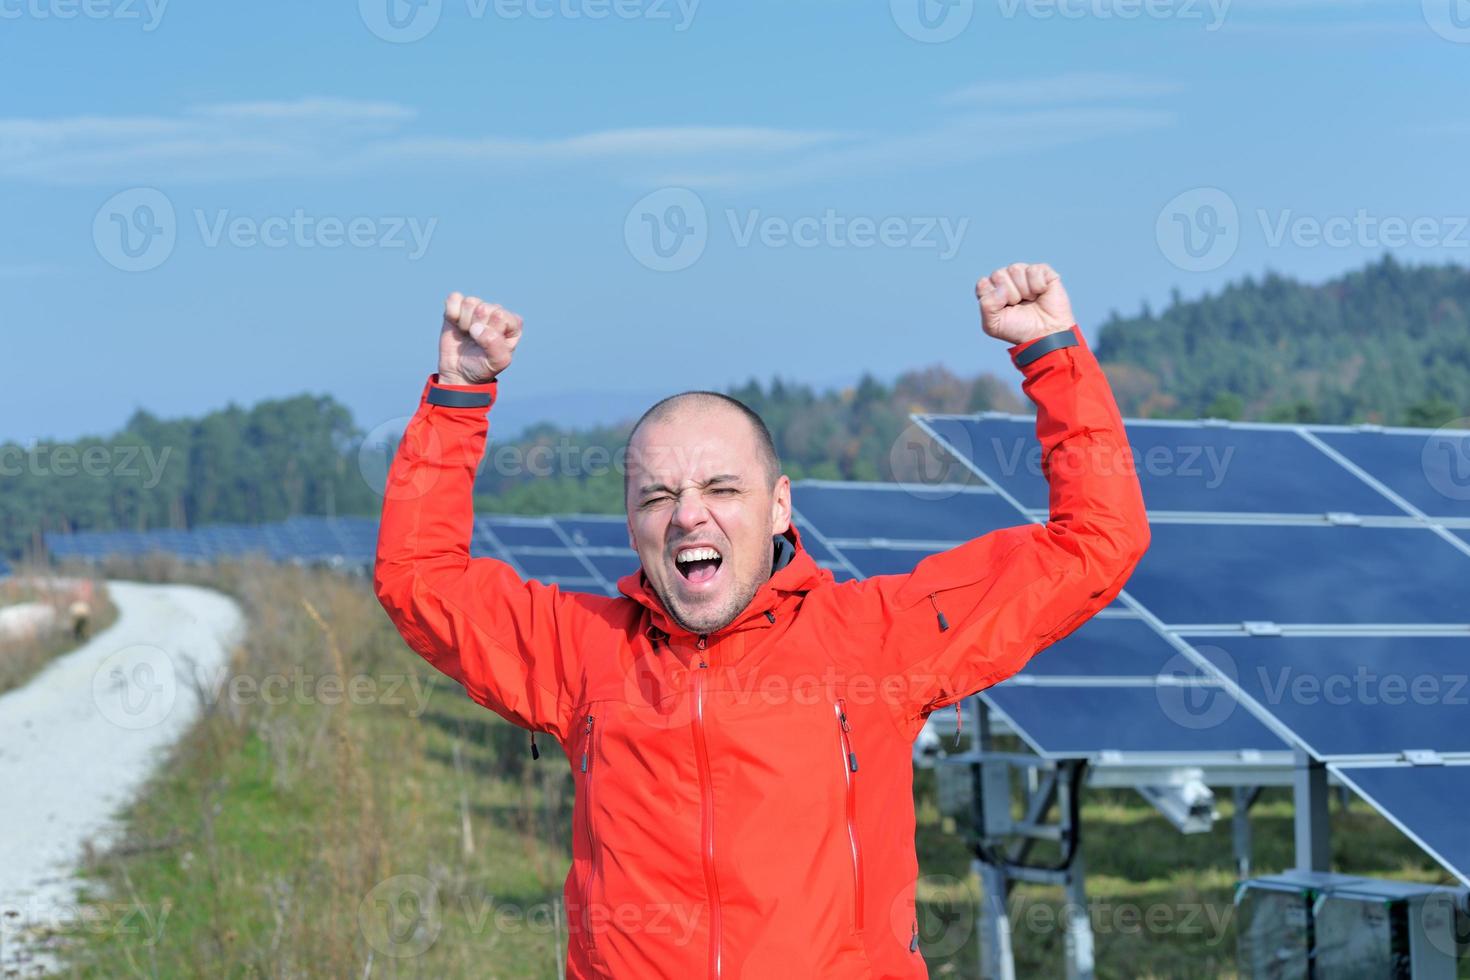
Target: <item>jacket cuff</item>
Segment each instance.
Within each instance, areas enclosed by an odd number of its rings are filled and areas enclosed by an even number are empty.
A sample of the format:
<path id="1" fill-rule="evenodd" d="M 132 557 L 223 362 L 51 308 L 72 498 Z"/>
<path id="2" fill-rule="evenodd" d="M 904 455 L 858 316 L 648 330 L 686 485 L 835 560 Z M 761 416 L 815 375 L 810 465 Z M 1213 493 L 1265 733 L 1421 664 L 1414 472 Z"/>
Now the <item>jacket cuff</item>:
<path id="1" fill-rule="evenodd" d="M 1034 364 L 1053 351 L 1071 347 L 1088 348 L 1078 326 L 1075 324 L 1066 330 L 1054 332 L 1008 348 L 1013 365 L 1024 372 Z"/>
<path id="2" fill-rule="evenodd" d="M 469 385 L 440 384 L 437 373 L 429 376 L 421 393 L 420 403 L 452 410 L 468 410 L 486 412 L 493 404 L 497 395 L 498 379 L 483 384 Z"/>

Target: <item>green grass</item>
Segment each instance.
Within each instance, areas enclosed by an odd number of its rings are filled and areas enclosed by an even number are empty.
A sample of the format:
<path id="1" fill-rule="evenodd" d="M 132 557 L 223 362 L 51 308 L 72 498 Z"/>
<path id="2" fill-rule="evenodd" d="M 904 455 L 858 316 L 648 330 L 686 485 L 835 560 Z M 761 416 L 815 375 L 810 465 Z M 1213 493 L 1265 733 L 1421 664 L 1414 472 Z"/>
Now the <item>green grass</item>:
<path id="1" fill-rule="evenodd" d="M 558 901 L 569 858 L 571 784 L 562 755 L 546 742 L 539 763 L 529 760 L 526 735 L 479 707 L 405 648 L 361 579 L 263 566 L 239 566 L 208 574 L 211 582 L 241 598 L 250 621 L 249 635 L 232 657 L 231 674 L 258 680 L 295 671 L 371 678 L 377 694 L 361 703 L 327 704 L 313 696 L 270 705 L 259 699 L 222 699 L 178 747 L 142 799 L 126 813 L 126 832 L 115 848 L 88 861 L 88 896 L 97 911 L 92 927 L 65 926 L 50 939 L 66 955 L 67 975 L 79 977 L 554 977 L 567 940 Z M 1231 911 L 1235 878 L 1227 797 L 1214 832 L 1181 836 L 1134 793 L 1109 790 L 1084 794 L 1084 851 L 1100 978 L 1233 977 L 1235 946 Z M 935 806 L 934 774 L 917 772 L 920 923 L 932 974 L 945 977 L 977 976 L 976 886 L 962 833 Z M 1353 873 L 1445 882 L 1446 876 L 1384 820 L 1356 802 L 1346 813 L 1333 806 L 1334 868 Z M 1060 889 L 1020 885 L 1011 898 L 1018 971 L 1025 978 L 1063 975 Z M 1291 803 L 1284 790 L 1266 792 L 1253 810 L 1255 871 L 1263 875 L 1292 865 Z M 174 579 L 204 574 L 161 565 L 150 573 Z M 428 693 L 420 705 L 405 681 Z"/>

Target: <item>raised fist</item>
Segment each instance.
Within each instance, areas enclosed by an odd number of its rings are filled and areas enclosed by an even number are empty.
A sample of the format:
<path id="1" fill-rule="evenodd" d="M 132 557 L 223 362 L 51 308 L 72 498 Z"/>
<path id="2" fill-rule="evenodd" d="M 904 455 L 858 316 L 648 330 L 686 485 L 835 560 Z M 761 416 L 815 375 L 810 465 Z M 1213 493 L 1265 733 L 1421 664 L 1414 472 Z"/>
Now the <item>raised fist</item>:
<path id="1" fill-rule="evenodd" d="M 1068 329 L 1075 323 L 1069 299 L 1058 274 L 1047 264 L 1015 263 L 979 280 L 976 289 L 984 330 L 989 335 L 1014 346 L 1049 334 Z"/>
<path id="2" fill-rule="evenodd" d="M 469 385 L 486 383 L 493 379 L 510 364 L 514 350 L 522 336 L 523 318 L 498 305 L 483 302 L 476 297 L 464 297 L 458 292 L 453 292 L 446 299 L 439 346 L 439 382 L 451 385 Z"/>

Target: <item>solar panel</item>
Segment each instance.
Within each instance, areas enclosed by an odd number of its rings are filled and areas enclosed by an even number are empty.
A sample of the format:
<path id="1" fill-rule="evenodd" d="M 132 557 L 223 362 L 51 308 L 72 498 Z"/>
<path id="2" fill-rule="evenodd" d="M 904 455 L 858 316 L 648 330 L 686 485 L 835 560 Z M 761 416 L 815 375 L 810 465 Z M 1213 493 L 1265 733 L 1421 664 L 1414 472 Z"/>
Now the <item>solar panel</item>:
<path id="1" fill-rule="evenodd" d="M 1393 430 L 1380 432 L 1353 430 L 1314 430 L 1313 435 L 1426 515 L 1437 517 L 1470 517 L 1470 431 L 1440 430 Z"/>
<path id="2" fill-rule="evenodd" d="M 909 573 L 924 558 L 941 550 L 940 548 L 922 549 L 878 547 L 856 547 L 844 544 L 841 552 L 862 577 Z"/>
<path id="3" fill-rule="evenodd" d="M 1407 750 L 1433 749 L 1442 752 L 1470 752 L 1470 636 L 1340 636 L 1213 637 L 1193 645 L 1223 676 L 1233 679 L 1256 704 L 1282 722 L 1319 758 L 1349 755 L 1400 755 Z"/>
<path id="4" fill-rule="evenodd" d="M 1142 680 L 1135 685 L 1020 685 L 1009 682 L 988 689 L 983 695 L 1040 754 L 1063 758 L 1094 757 L 1107 753 L 1215 753 L 1232 754 L 1285 750 L 1285 744 L 1222 689 L 1193 686 L 1166 689 Z M 1202 699 L 1201 705 L 1189 702 L 1193 696 Z"/>
<path id="5" fill-rule="evenodd" d="M 1199 668 L 1145 622 L 1135 618 L 1095 616 L 1069 635 L 1033 657 L 1023 670 L 1026 677 L 1066 676 L 1076 678 L 1105 677 L 1156 678 L 1163 674 L 1172 677 L 1200 677 Z"/>
<path id="6" fill-rule="evenodd" d="M 1290 427 L 1240 427 L 1129 421 L 1126 426 L 1134 465 L 1148 510 L 1199 511 L 1226 513 L 1312 513 L 1343 512 L 1367 515 L 1398 515 L 1401 509 L 1309 443 Z M 1042 469 L 1034 419 L 930 417 L 924 420 L 956 454 L 971 460 L 994 482 L 1028 509 L 1046 511 L 1049 490 Z"/>
<path id="7" fill-rule="evenodd" d="M 937 542 L 958 543 L 985 531 L 1018 523 L 1016 512 L 1005 500 L 987 492 L 957 488 L 910 488 L 896 484 L 840 484 L 801 480 L 793 489 L 793 502 L 801 517 L 819 530 L 832 544 L 841 539 L 884 539 L 909 542 Z"/>
<path id="8" fill-rule="evenodd" d="M 1470 886 L 1470 834 L 1466 834 L 1465 801 L 1470 800 L 1470 765 L 1331 766 L 1330 769 L 1356 792 L 1379 810 L 1446 867 L 1457 870 L 1457 877 Z"/>
<path id="9" fill-rule="evenodd" d="M 533 521 L 519 521 L 507 518 L 487 517 L 481 519 L 484 525 L 490 529 L 503 546 L 509 549 L 522 547 L 563 548 L 565 543 L 549 520 Z"/>
<path id="10" fill-rule="evenodd" d="M 585 580 L 593 579 L 593 574 L 574 553 L 568 552 L 557 554 L 541 553 L 518 553 L 513 556 L 516 564 L 530 577 L 546 582 L 568 579 Z"/>
<path id="11" fill-rule="evenodd" d="M 572 543 L 579 547 L 629 549 L 629 543 L 627 525 L 625 518 L 615 517 L 577 516 L 573 517 L 558 517 L 557 522 Z"/>
<path id="12" fill-rule="evenodd" d="M 640 565 L 636 552 L 629 551 L 622 553 L 588 554 L 587 558 L 604 578 L 611 583 L 615 584 L 619 578 L 636 571 Z"/>
<path id="13" fill-rule="evenodd" d="M 1470 603 L 1463 583 L 1470 583 L 1470 557 L 1427 528 L 1398 527 L 1153 523 L 1151 546 L 1127 584 L 1127 591 L 1167 625 L 1237 623 L 1243 622 L 1377 624 L 1470 622 Z"/>

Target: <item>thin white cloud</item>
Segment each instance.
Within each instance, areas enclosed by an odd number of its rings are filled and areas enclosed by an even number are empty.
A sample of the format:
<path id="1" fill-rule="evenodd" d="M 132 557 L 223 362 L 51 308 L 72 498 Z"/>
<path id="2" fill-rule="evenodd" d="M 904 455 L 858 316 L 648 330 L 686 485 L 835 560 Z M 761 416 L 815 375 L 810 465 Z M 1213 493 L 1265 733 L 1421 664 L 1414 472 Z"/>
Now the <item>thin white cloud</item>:
<path id="1" fill-rule="evenodd" d="M 249 177 L 338 175 L 393 162 L 440 165 L 558 163 L 654 160 L 720 155 L 794 153 L 842 140 L 842 133 L 745 126 L 682 126 L 614 129 L 546 139 L 417 135 L 409 130 L 417 112 L 403 105 L 317 97 L 291 101 L 234 103 L 196 106 L 177 116 L 77 117 L 54 119 L 0 118 L 0 178 L 59 183 L 210 181 Z"/>
<path id="2" fill-rule="evenodd" d="M 314 97 L 290 101 L 232 103 L 197 106 L 175 116 L 77 117 L 54 119 L 0 119 L 0 179 L 69 184 L 156 184 L 278 177 L 327 177 L 366 173 L 444 174 L 471 167 L 477 173 L 597 165 L 601 174 L 630 182 L 676 182 L 692 186 L 748 186 L 823 181 L 835 174 L 910 172 L 1002 153 L 1017 153 L 1172 125 L 1174 114 L 1157 109 L 1050 104 L 1085 82 L 1119 100 L 1161 93 L 1168 86 L 1127 76 L 1073 74 L 1046 79 L 1031 108 L 989 105 L 1006 111 L 972 112 L 973 108 L 1007 100 L 1001 88 L 966 89 L 965 110 L 908 132 L 862 133 L 736 125 L 629 127 L 544 138 L 428 134 L 415 131 L 416 111 L 398 104 Z"/>

